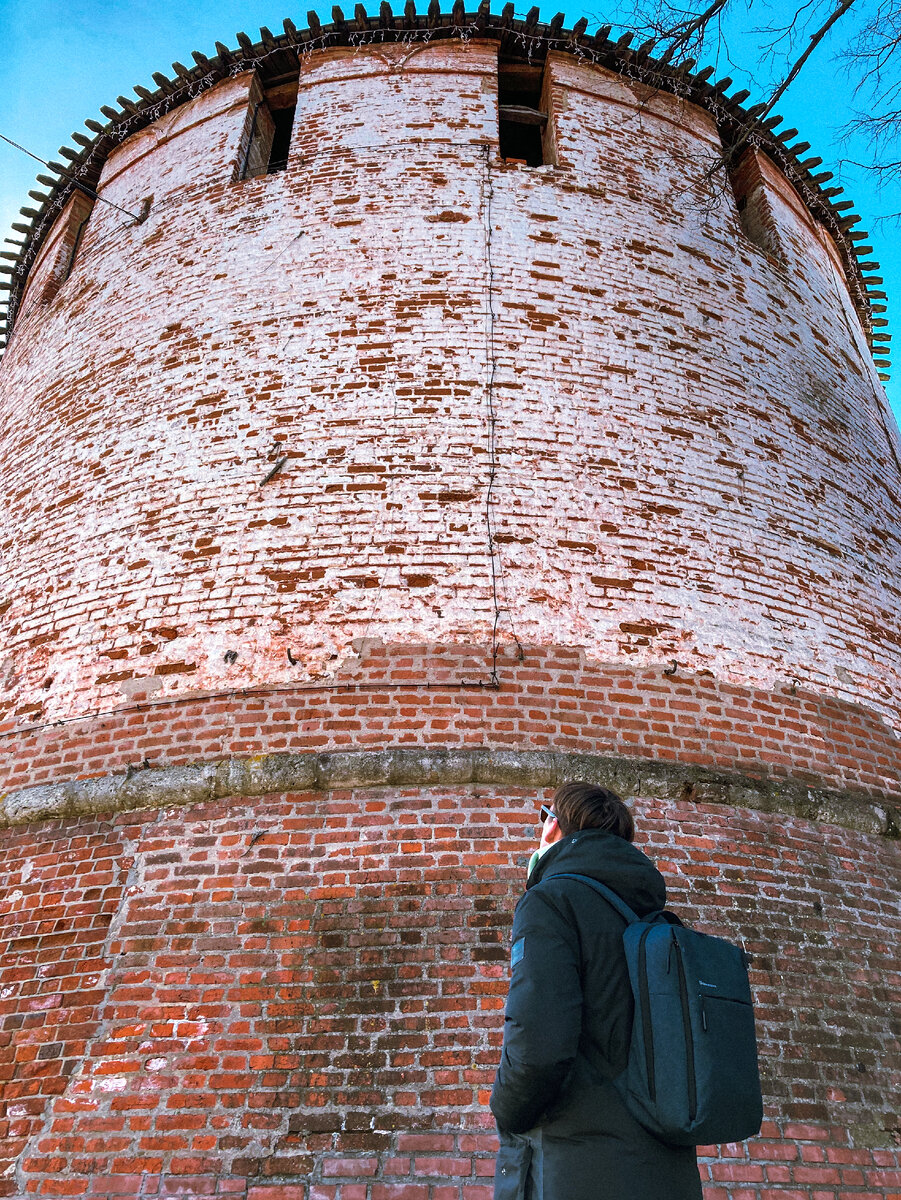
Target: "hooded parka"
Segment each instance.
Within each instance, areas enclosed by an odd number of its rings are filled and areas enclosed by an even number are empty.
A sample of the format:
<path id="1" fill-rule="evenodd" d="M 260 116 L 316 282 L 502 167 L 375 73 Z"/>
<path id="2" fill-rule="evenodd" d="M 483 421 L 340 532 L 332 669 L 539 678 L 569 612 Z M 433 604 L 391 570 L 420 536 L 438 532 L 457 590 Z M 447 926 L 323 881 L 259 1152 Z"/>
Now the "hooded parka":
<path id="1" fill-rule="evenodd" d="M 612 1082 L 626 1067 L 634 1006 L 622 942 L 626 921 L 597 892 L 577 880 L 555 877 L 568 872 L 590 876 L 614 890 L 640 917 L 664 907 L 666 898 L 664 879 L 643 852 L 621 838 L 601 830 L 582 830 L 554 843 L 534 865 L 514 916 L 511 983 L 506 1007 L 502 1056 L 490 1102 L 501 1140 L 495 1178 L 495 1200 L 702 1200 L 694 1148 L 666 1145 L 644 1129 L 628 1112 Z"/>

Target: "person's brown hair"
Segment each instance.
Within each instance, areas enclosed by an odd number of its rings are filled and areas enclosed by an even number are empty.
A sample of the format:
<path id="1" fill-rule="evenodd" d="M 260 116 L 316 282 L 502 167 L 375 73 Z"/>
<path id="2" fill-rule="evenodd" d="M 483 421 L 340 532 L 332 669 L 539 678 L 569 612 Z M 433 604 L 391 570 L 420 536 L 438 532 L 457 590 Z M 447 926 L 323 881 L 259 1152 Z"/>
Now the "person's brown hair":
<path id="1" fill-rule="evenodd" d="M 560 829 L 564 836 L 583 829 L 598 829 L 607 831 L 629 842 L 634 840 L 634 822 L 631 813 L 621 798 L 614 792 L 599 786 L 577 782 L 570 782 L 558 788 L 554 796 L 553 806 Z"/>

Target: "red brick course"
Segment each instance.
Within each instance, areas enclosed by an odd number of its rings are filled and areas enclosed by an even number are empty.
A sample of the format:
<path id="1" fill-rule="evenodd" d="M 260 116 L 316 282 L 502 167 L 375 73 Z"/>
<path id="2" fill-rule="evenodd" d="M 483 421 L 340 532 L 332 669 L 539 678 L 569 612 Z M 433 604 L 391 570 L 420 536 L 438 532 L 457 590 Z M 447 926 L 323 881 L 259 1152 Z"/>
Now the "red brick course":
<path id="1" fill-rule="evenodd" d="M 901 740 L 874 711 L 835 697 L 804 692 L 788 683 L 773 691 L 725 683 L 705 674 L 594 665 L 579 650 L 526 648 L 524 662 L 509 654 L 498 659 L 499 688 L 490 687 L 491 662 L 483 647 L 412 646 L 387 648 L 369 645 L 353 669 L 318 687 L 270 688 L 149 703 L 69 722 L 0 734 L 0 789 L 5 790 L 153 765 L 169 765 L 228 756 L 392 746 L 474 746 L 536 748 L 659 759 L 767 779 L 842 789 L 883 802 L 901 800 Z"/>

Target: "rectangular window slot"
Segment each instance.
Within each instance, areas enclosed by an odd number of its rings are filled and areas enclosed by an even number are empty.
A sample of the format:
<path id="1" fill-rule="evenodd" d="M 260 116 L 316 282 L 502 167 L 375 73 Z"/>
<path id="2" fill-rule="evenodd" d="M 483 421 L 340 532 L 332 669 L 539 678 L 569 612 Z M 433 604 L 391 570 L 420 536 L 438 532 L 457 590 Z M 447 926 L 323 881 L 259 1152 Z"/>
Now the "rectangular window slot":
<path id="1" fill-rule="evenodd" d="M 762 173 L 754 151 L 746 149 L 737 162 L 730 166 L 729 179 L 735 200 L 737 214 L 742 231 L 747 239 L 767 254 L 771 259 L 785 262 L 785 252 L 769 186 Z"/>
<path id="2" fill-rule="evenodd" d="M 54 258 L 54 266 L 41 294 L 42 301 L 46 303 L 52 301 L 73 271 L 80 253 L 85 233 L 94 208 L 94 199 L 81 191 L 75 190 L 65 216 L 61 235 Z"/>
<path id="3" fill-rule="evenodd" d="M 548 123 L 548 113 L 542 106 L 543 67 L 521 62 L 498 62 L 498 97 L 499 153 L 504 160 L 521 162 L 530 167 L 541 166 L 549 160 L 545 153 L 545 134 Z"/>
<path id="4" fill-rule="evenodd" d="M 289 76 L 266 82 L 255 79 L 251 89 L 248 116 L 242 141 L 243 149 L 238 171 L 238 178 L 245 179 L 278 172 L 287 168 L 297 100 L 299 72 L 292 72 Z"/>
<path id="5" fill-rule="evenodd" d="M 72 273 L 80 247 L 83 235 L 91 215 L 92 205 L 90 210 L 81 218 L 76 227 L 72 244 L 71 252 L 63 276 L 63 280 L 67 279 Z"/>

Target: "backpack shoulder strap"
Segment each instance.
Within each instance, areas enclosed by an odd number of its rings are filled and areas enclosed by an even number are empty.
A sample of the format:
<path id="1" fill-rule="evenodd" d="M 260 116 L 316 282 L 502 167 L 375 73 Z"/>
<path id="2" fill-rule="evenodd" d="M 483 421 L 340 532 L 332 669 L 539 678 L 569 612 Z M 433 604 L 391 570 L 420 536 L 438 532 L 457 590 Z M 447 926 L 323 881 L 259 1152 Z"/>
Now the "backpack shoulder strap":
<path id="1" fill-rule="evenodd" d="M 619 895 L 605 885 L 590 877 L 581 874 L 561 872 L 552 875 L 542 882 L 546 883 L 553 879 L 566 878 L 576 879 L 589 886 L 600 895 L 630 924 L 638 922 L 640 919 L 634 911 L 623 901 Z"/>

